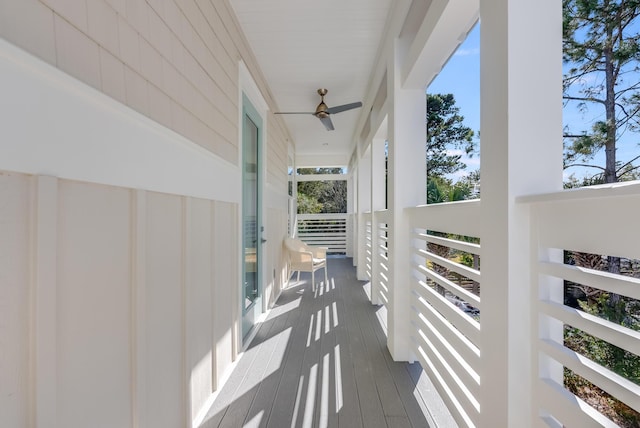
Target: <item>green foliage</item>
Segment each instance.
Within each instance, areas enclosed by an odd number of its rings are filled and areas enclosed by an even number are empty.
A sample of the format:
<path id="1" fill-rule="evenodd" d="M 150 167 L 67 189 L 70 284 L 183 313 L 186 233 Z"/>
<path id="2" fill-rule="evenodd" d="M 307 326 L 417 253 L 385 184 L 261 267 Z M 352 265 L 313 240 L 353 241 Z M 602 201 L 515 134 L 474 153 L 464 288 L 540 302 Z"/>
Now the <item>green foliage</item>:
<path id="1" fill-rule="evenodd" d="M 565 367 L 564 372 L 565 385 L 569 391 L 582 398 L 614 422 L 618 426 L 622 428 L 637 428 L 640 424 L 640 414 L 633 409 L 626 405 L 585 379 Z"/>
<path id="2" fill-rule="evenodd" d="M 322 211 L 323 206 L 317 199 L 302 192 L 298 190 L 297 197 L 297 208 L 299 214 L 316 214 Z"/>
<path id="3" fill-rule="evenodd" d="M 566 325 L 564 333 L 565 346 L 623 377 L 640 385 L 640 356 L 634 354 L 572 326 Z M 632 330 L 640 331 L 640 302 L 636 300 L 583 285 L 566 282 L 566 293 L 579 291 L 577 303 L 572 305 L 591 315 L 598 317 Z M 640 422 L 640 414 L 581 377 L 569 370 L 565 370 L 564 382 L 568 389 L 621 426 L 636 427 Z M 566 252 L 564 262 L 573 262 L 576 266 L 597 270 L 609 270 L 610 258 L 588 253 Z M 624 259 L 626 264 L 633 270 L 634 261 Z"/>
<path id="4" fill-rule="evenodd" d="M 563 59 L 568 68 L 563 81 L 565 104 L 575 104 L 581 112 L 587 112 L 591 107 L 601 119 L 594 122 L 589 129 L 575 130 L 565 128 L 565 168 L 576 166 L 592 167 L 598 170 L 603 182 L 611 183 L 625 178 L 636 169 L 630 166 L 637 158 L 621 165 L 616 159 L 616 149 L 622 133 L 639 131 L 640 94 L 637 74 L 640 70 L 640 35 L 638 31 L 637 19 L 640 14 L 640 0 L 563 0 Z M 605 166 L 592 164 L 595 155 L 605 149 Z"/>
<path id="5" fill-rule="evenodd" d="M 640 357 L 574 327 L 566 326 L 564 340 L 567 347 L 572 350 L 611 370 L 617 374 L 635 383 L 640 385 Z M 621 426 L 635 427 L 640 425 L 640 414 L 576 374 L 565 368 L 565 384 L 569 390 L 586 401 Z M 596 302 L 579 301 L 580 308 L 588 313 L 625 326 L 634 330 L 638 330 L 640 326 L 638 320 L 628 315 L 630 310 L 638 314 L 638 302 L 622 299 L 612 306 L 609 294 L 604 293 L 597 298 Z M 635 305 L 635 309 L 630 308 Z"/>
<path id="6" fill-rule="evenodd" d="M 569 348 L 586 356 L 592 360 L 637 384 L 640 384 L 640 357 L 605 341 L 574 328 L 568 328 L 565 334 L 565 342 Z M 628 315 L 627 307 L 633 304 L 637 304 L 624 299 L 619 300 L 616 304 L 611 305 L 608 293 L 604 293 L 598 297 L 597 302 L 590 304 L 584 301 L 579 302 L 581 309 L 589 314 L 601 317 L 634 330 L 639 330 L 640 324 L 634 319 Z"/>
<path id="7" fill-rule="evenodd" d="M 461 181 L 454 183 L 452 181 L 442 177 L 436 176 L 428 179 L 427 184 L 427 203 L 430 204 L 465 200 L 470 198 L 472 190 L 471 185 L 469 181 Z"/>
<path id="8" fill-rule="evenodd" d="M 461 253 L 460 256 L 460 263 L 464 265 L 469 267 L 473 267 L 474 265 L 474 255 L 469 253 Z"/>
<path id="9" fill-rule="evenodd" d="M 298 183 L 298 213 L 303 214 L 326 213 L 346 213 L 347 205 L 347 181 L 305 181 Z M 297 171 L 302 175 L 315 174 L 342 174 L 342 168 L 302 168 Z"/>
<path id="10" fill-rule="evenodd" d="M 428 179 L 435 177 L 443 177 L 463 169 L 467 166 L 461 160 L 461 154 L 451 154 L 450 149 L 462 149 L 467 155 L 471 155 L 476 148 L 473 130 L 463 124 L 464 117 L 459 114 L 459 107 L 456 106 L 453 94 L 427 94 L 427 116 L 426 120 L 427 132 L 427 175 Z"/>

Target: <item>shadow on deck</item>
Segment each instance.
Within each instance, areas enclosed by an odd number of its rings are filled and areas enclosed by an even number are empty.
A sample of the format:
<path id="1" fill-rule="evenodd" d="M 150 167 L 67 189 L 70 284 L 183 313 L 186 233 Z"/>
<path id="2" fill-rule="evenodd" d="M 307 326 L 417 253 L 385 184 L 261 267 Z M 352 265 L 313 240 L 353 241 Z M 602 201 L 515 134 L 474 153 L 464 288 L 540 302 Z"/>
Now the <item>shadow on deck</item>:
<path id="1" fill-rule="evenodd" d="M 271 427 L 275 428 L 304 427 L 388 427 L 392 428 L 415 427 L 448 427 L 455 426 L 431 384 L 418 363 L 394 363 L 386 347 L 386 336 L 379 319 L 385 320 L 384 309 L 371 305 L 366 293 L 367 284 L 357 280 L 351 258 L 331 258 L 329 262 L 329 285 L 319 281 L 315 294 L 311 289 L 310 274 L 303 274 L 299 283 L 292 280 L 240 359 L 203 422 L 201 427 Z"/>

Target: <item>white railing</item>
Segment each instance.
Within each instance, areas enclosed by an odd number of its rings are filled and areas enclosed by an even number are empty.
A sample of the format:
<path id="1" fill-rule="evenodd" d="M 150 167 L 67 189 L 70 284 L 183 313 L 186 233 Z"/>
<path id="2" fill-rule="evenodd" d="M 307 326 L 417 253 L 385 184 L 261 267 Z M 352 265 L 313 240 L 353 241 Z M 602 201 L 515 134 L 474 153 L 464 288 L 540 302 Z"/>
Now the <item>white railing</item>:
<path id="1" fill-rule="evenodd" d="M 373 240 L 372 244 L 373 248 L 372 253 L 373 259 L 372 263 L 373 267 L 372 278 L 372 291 L 376 295 L 371 299 L 378 303 L 387 305 L 389 301 L 390 284 L 389 279 L 391 276 L 390 272 L 388 243 L 389 241 L 389 212 L 385 210 L 373 212 L 373 228 L 372 232 Z"/>
<path id="2" fill-rule="evenodd" d="M 308 244 L 312 245 L 329 247 L 329 253 L 336 254 L 346 254 L 347 250 L 347 237 L 350 232 L 349 230 L 348 214 L 297 214 L 297 237 Z"/>
<path id="3" fill-rule="evenodd" d="M 600 389 L 635 412 L 640 412 L 640 385 L 636 374 L 627 377 L 590 354 L 592 350 L 572 348 L 566 334 L 583 334 L 592 341 L 604 341 L 627 353 L 626 360 L 640 358 L 640 332 L 603 318 L 576 305 L 565 304 L 565 285 L 569 282 L 597 291 L 616 294 L 629 302 L 625 308 L 637 327 L 640 316 L 636 305 L 640 300 L 640 229 L 637 222 L 640 209 L 640 183 L 566 191 L 541 196 L 520 198 L 517 202 L 527 214 L 528 222 L 523 222 L 523 239 L 529 239 L 530 249 L 529 281 L 518 285 L 530 295 L 528 309 L 510 322 L 531 321 L 530 336 L 526 340 L 524 359 L 530 360 L 529 370 L 517 374 L 524 379 L 532 379 L 530 395 L 531 420 L 529 426 L 576 427 L 616 426 L 602 408 L 598 410 L 570 391 L 566 385 L 575 375 L 592 390 Z M 487 365 L 481 345 L 492 332 L 482 322 L 484 309 L 488 318 L 495 311 L 508 310 L 482 298 L 481 289 L 492 285 L 483 284 L 480 269 L 481 247 L 483 210 L 480 200 L 425 206 L 408 209 L 412 233 L 411 336 L 415 355 L 431 379 L 459 426 L 482 426 L 481 410 L 489 398 L 480 386 L 491 382 L 492 373 L 482 372 Z M 634 266 L 633 271 L 618 274 L 570 263 L 566 256 L 575 252 L 593 254 L 606 265 L 607 256 L 621 257 L 625 266 Z M 382 231 L 381 216 L 374 221 Z"/>
<path id="4" fill-rule="evenodd" d="M 605 341 L 628 352 L 626 358 L 640 358 L 640 333 L 577 308 L 564 305 L 563 292 L 566 281 L 590 287 L 590 291 L 599 290 L 640 301 L 640 279 L 627 275 L 614 274 L 597 269 L 566 263 L 563 256 L 564 251 L 593 254 L 597 263 L 604 256 L 614 256 L 629 260 L 640 260 L 640 228 L 637 223 L 640 206 L 640 183 L 592 187 L 535 197 L 522 198 L 519 202 L 529 205 L 531 217 L 531 243 L 536 259 L 532 269 L 534 279 L 531 292 L 535 323 L 532 338 L 533 367 L 539 367 L 533 391 L 534 405 L 542 420 L 551 426 L 583 427 L 594 426 L 616 426 L 607 418 L 564 387 L 568 370 L 640 413 L 640 379 L 628 379 L 591 359 L 583 351 L 570 349 L 563 328 L 572 328 L 571 332 Z M 628 313 L 638 321 L 639 313 Z"/>
<path id="5" fill-rule="evenodd" d="M 373 254 L 373 233 L 372 214 L 369 212 L 365 214 L 365 271 L 366 275 L 369 280 L 372 278 Z"/>
<path id="6" fill-rule="evenodd" d="M 480 235 L 479 219 L 480 201 L 425 206 L 410 209 L 410 226 L 413 232 L 412 259 L 411 316 L 413 351 L 424 369 L 429 375 L 451 413 L 460 426 L 478 425 L 481 399 L 479 392 L 480 386 L 480 316 L 481 300 L 479 295 L 480 283 L 480 271 L 461 263 L 461 260 L 476 260 L 480 255 L 480 246 L 477 239 Z M 457 253 L 457 258 L 450 257 Z"/>

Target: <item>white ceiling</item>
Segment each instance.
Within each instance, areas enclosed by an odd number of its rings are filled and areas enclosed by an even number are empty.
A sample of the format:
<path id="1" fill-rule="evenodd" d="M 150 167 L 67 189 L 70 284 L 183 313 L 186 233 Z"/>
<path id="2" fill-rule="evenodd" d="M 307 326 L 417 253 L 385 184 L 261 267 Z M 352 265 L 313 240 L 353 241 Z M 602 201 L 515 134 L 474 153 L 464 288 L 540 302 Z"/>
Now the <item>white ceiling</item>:
<path id="1" fill-rule="evenodd" d="M 394 0 L 271 0 L 267 1 L 247 0 L 230 0 L 252 49 L 267 80 L 279 111 L 296 111 L 313 112 L 320 100 L 317 88 L 329 89 L 324 101 L 330 107 L 363 100 L 374 65 L 391 5 Z M 362 109 L 358 109 L 331 115 L 335 131 L 327 131 L 318 119 L 310 115 L 289 115 L 283 116 L 296 146 L 296 155 L 314 155 L 337 154 L 346 164 L 352 151 L 355 126 Z"/>

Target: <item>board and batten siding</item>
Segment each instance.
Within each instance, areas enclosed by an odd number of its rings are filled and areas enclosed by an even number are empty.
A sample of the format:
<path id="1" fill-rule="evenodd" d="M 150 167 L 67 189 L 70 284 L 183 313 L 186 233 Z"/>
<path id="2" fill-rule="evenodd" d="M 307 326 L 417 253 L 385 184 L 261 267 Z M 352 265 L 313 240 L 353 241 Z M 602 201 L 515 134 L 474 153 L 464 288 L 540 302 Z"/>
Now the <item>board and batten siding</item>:
<path id="1" fill-rule="evenodd" d="M 129 427 L 134 426 L 167 427 L 186 426 L 200 412 L 215 389 L 215 383 L 235 358 L 236 294 L 229 285 L 237 283 L 236 272 L 227 267 L 235 263 L 236 252 L 229 250 L 229 242 L 235 242 L 237 204 L 39 176 L 2 172 L 0 178 L 3 202 L 0 206 L 0 245 L 2 280 L 0 291 L 0 342 L 3 356 L 0 368 L 0 425 L 10 427 L 42 426 L 61 427 Z"/>

